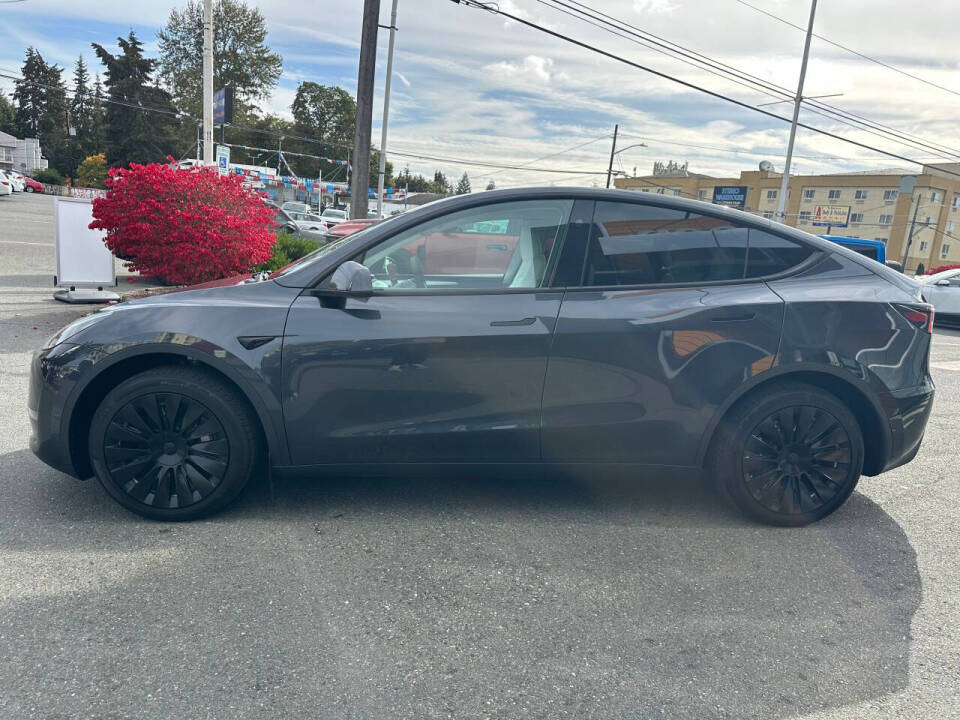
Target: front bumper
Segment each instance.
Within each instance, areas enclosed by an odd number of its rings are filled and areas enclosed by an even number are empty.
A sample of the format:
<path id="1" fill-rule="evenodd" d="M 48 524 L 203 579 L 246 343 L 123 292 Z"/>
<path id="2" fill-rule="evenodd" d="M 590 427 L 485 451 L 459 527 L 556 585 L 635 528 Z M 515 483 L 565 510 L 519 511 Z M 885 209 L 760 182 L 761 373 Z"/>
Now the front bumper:
<path id="1" fill-rule="evenodd" d="M 68 425 L 64 420 L 64 409 L 73 387 L 77 370 L 71 359 L 79 346 L 64 343 L 54 347 L 36 351 L 32 357 L 27 403 L 27 411 L 31 426 L 30 449 L 40 460 L 57 470 L 76 477 L 80 477 L 71 457 L 70 441 Z"/>

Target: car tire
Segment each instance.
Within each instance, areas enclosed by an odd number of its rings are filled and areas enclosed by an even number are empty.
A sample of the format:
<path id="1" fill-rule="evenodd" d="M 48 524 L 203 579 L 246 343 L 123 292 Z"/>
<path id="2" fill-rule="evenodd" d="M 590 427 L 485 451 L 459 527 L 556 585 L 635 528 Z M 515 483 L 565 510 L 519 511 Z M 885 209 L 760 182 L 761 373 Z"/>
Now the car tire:
<path id="1" fill-rule="evenodd" d="M 34 191 L 33 187 L 27 186 L 24 191 L 28 193 L 33 193 Z"/>
<path id="2" fill-rule="evenodd" d="M 124 381 L 107 394 L 94 414 L 89 434 L 89 453 L 94 471 L 106 491 L 124 507 L 147 518 L 170 521 L 190 520 L 216 513 L 234 500 L 249 482 L 262 450 L 257 420 L 241 393 L 212 373 L 191 367 L 170 366 L 147 370 Z"/>
<path id="3" fill-rule="evenodd" d="M 762 523 L 779 526 L 803 526 L 829 515 L 844 503 L 856 486 L 862 471 L 864 455 L 862 431 L 856 417 L 837 397 L 816 387 L 800 383 L 785 382 L 755 391 L 739 401 L 722 420 L 715 435 L 706 469 L 722 494 L 747 516 Z"/>

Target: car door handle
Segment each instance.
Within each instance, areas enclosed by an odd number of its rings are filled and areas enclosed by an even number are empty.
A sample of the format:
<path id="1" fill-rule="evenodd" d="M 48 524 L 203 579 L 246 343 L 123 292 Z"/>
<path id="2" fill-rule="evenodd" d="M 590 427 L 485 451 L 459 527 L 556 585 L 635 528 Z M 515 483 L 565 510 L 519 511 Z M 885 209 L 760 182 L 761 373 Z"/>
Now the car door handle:
<path id="1" fill-rule="evenodd" d="M 507 251 L 509 247 L 505 244 L 490 243 L 485 246 L 490 250 Z"/>
<path id="2" fill-rule="evenodd" d="M 756 318 L 756 313 L 752 312 L 732 312 L 724 314 L 718 315 L 711 318 L 713 322 L 739 322 L 752 320 Z"/>
<path id="3" fill-rule="evenodd" d="M 517 320 L 509 320 L 491 321 L 489 325 L 495 327 L 516 326 L 528 326 L 533 324 L 537 321 L 535 317 L 530 317 Z"/>

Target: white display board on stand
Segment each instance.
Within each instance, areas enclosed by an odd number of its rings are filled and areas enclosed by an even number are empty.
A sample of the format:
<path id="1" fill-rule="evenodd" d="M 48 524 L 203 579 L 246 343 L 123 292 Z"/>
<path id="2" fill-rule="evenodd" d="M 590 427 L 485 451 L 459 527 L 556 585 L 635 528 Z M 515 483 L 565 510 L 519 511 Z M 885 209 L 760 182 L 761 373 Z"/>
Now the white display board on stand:
<path id="1" fill-rule="evenodd" d="M 105 231 L 89 229 L 89 225 L 93 220 L 91 199 L 54 197 L 55 242 L 57 271 L 54 286 L 65 289 L 54 292 L 54 298 L 67 302 L 107 302 L 120 299 L 118 294 L 103 290 L 108 286 L 116 286 L 115 264 L 114 257 L 104 243 Z"/>

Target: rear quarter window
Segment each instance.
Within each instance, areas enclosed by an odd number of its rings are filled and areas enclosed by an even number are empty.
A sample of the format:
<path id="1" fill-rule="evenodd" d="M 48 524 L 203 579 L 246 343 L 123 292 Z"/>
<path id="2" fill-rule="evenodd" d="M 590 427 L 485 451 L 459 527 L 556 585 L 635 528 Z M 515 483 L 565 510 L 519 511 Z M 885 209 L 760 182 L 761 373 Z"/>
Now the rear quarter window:
<path id="1" fill-rule="evenodd" d="M 761 230 L 751 229 L 749 233 L 749 247 L 746 271 L 746 278 L 755 278 L 778 274 L 785 272 L 807 260 L 815 252 L 812 248 L 797 242 Z"/>

